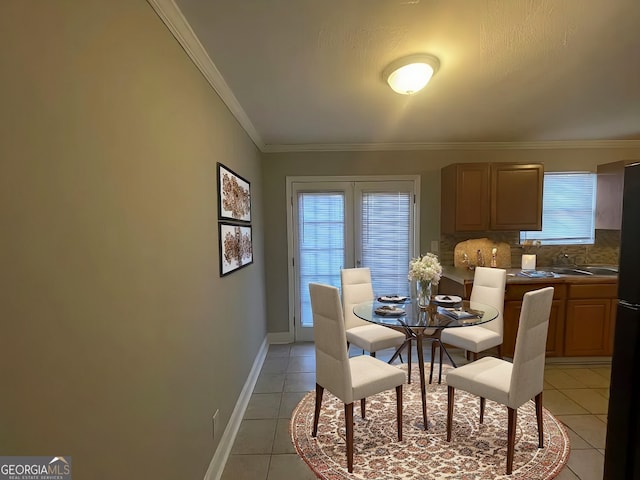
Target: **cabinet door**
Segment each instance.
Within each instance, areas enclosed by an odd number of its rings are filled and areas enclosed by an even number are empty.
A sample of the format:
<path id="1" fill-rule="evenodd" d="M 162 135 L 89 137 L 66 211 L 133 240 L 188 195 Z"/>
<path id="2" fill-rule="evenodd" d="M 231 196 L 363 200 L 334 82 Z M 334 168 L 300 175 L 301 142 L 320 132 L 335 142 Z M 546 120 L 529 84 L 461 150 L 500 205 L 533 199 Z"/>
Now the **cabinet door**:
<path id="1" fill-rule="evenodd" d="M 485 163 L 475 164 L 452 164 L 442 169 L 441 178 L 441 232 L 446 233 L 478 231 L 487 231 L 489 227 L 489 165 Z"/>
<path id="2" fill-rule="evenodd" d="M 586 299 L 582 300 L 568 300 L 567 305 L 564 355 L 571 356 L 605 356 L 611 354 L 611 313 L 612 303 L 611 299 Z"/>
<path id="3" fill-rule="evenodd" d="M 622 208 L 625 161 L 620 161 L 597 166 L 597 179 L 595 229 L 609 229 L 620 230 L 622 222 Z"/>
<path id="4" fill-rule="evenodd" d="M 503 318 L 504 322 L 502 351 L 504 356 L 512 358 L 515 350 L 515 345 L 519 321 L 519 317 L 522 304 L 522 301 L 506 301 L 504 305 Z"/>
<path id="5" fill-rule="evenodd" d="M 542 203 L 544 170 L 542 164 L 523 164 L 493 163 L 491 167 L 491 200 L 490 229 L 495 230 L 542 230 Z"/>
<path id="6" fill-rule="evenodd" d="M 563 350 L 564 300 L 553 300 L 550 315 L 546 346 L 546 356 L 563 356 Z M 509 301 L 505 303 L 503 318 L 504 318 L 503 350 L 503 355 L 509 357 L 513 357 L 514 353 L 520 314 L 522 306 L 522 301 Z"/>

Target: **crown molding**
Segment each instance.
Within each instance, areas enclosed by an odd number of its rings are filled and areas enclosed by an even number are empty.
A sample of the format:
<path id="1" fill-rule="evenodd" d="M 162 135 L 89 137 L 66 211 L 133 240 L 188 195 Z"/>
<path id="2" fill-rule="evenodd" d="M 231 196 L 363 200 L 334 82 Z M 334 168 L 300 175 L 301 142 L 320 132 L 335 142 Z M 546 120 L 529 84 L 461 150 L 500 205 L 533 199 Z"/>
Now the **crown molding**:
<path id="1" fill-rule="evenodd" d="M 536 149 L 541 150 L 548 149 L 597 149 L 640 148 L 640 140 L 586 140 L 584 141 L 552 141 L 530 142 L 452 142 L 430 143 L 365 143 L 343 144 L 305 144 L 287 145 L 267 144 L 261 149 L 265 153 L 304 152 L 358 151 L 397 151 L 420 150 L 517 150 Z"/>
<path id="2" fill-rule="evenodd" d="M 264 153 L 299 152 L 364 151 L 450 150 L 505 150 L 528 149 L 595 149 L 640 148 L 640 140 L 600 140 L 566 141 L 514 142 L 442 142 L 386 143 L 317 144 L 266 144 L 231 90 L 180 10 L 173 0 L 146 0 L 160 18 L 236 119 L 259 150 Z"/>
<path id="3" fill-rule="evenodd" d="M 260 135 L 213 62 L 183 14 L 173 0 L 146 0 L 150 5 L 182 47 L 190 58 L 219 96 L 257 147 L 263 152 L 264 143 Z"/>

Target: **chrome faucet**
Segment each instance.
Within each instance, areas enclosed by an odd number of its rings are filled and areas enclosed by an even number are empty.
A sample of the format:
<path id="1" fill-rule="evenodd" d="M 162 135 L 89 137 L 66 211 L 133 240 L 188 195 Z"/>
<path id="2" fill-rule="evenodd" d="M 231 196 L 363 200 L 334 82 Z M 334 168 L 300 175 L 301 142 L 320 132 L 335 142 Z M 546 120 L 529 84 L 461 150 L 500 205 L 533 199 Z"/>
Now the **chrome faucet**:
<path id="1" fill-rule="evenodd" d="M 558 265 L 567 266 L 574 265 L 574 262 L 572 258 L 566 253 L 561 253 L 557 258 L 557 263 Z"/>

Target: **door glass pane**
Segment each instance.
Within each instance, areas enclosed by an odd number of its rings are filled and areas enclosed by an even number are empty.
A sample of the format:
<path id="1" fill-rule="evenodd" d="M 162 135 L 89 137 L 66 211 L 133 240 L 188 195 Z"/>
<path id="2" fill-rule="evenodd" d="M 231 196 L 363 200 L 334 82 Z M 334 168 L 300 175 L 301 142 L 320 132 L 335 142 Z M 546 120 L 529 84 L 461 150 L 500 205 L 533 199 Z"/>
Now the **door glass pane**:
<path id="1" fill-rule="evenodd" d="M 366 266 L 371 269 L 373 288 L 376 295 L 394 294 L 403 295 L 409 295 L 408 269 L 411 253 L 410 245 L 413 233 L 411 229 L 412 209 L 412 194 L 408 192 L 362 192 L 361 219 L 361 248 L 362 266 Z"/>
<path id="2" fill-rule="evenodd" d="M 299 276 L 300 280 L 299 287 L 301 326 L 312 326 L 313 324 L 308 284 L 312 282 L 327 284 L 340 288 L 340 271 L 344 263 L 345 254 L 344 195 L 338 192 L 322 192 L 298 193 L 298 214 Z"/>

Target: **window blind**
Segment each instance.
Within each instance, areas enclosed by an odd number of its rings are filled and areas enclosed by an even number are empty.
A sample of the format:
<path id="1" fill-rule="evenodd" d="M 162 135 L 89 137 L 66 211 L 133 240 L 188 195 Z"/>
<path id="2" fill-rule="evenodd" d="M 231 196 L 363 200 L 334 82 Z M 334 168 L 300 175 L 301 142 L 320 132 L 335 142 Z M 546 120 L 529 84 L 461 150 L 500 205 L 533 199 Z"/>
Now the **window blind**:
<path id="1" fill-rule="evenodd" d="M 563 173 L 552 172 L 544 174 L 543 218 L 541 231 L 526 231 L 520 232 L 520 239 L 521 243 L 526 240 L 539 240 L 545 245 L 593 244 L 595 236 L 594 227 L 596 177 L 595 173 Z"/>
<path id="2" fill-rule="evenodd" d="M 409 295 L 409 286 L 407 277 L 410 258 L 410 249 L 412 202 L 412 194 L 408 192 L 362 192 L 362 213 L 361 220 L 362 242 L 361 246 L 362 266 L 368 266 L 371 270 L 374 293 L 379 294 L 388 294 Z"/>
<path id="3" fill-rule="evenodd" d="M 337 192 L 310 192 L 298 194 L 298 202 L 299 230 L 298 234 L 300 255 L 299 259 L 300 285 L 306 286 L 300 290 L 301 324 L 305 326 L 312 326 L 313 322 L 309 292 L 307 286 L 310 281 L 332 285 L 341 288 L 340 272 L 344 262 L 345 254 L 344 250 L 345 246 L 344 235 L 345 231 L 344 218 L 344 194 Z"/>

